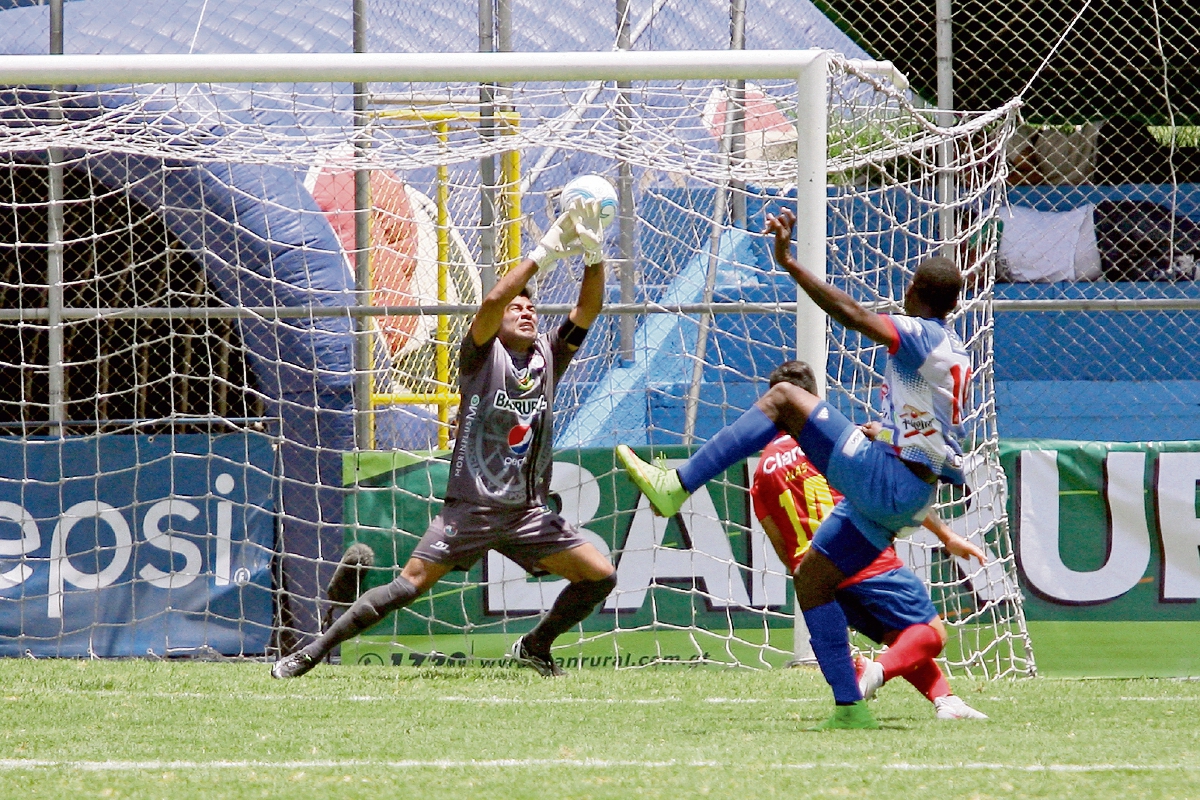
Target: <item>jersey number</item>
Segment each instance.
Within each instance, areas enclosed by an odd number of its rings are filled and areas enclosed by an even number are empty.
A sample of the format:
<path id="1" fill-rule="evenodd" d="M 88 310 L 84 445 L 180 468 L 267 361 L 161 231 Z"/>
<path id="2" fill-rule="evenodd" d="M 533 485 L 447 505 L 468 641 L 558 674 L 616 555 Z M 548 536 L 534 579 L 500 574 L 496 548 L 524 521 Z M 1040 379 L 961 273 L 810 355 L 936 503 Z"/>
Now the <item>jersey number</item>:
<path id="1" fill-rule="evenodd" d="M 966 404 L 966 393 L 971 374 L 971 369 L 960 364 L 954 364 L 949 369 L 953 384 L 952 391 L 952 408 L 951 423 L 956 426 L 962 423 L 962 411 Z"/>
<path id="2" fill-rule="evenodd" d="M 787 515 L 797 536 L 796 556 L 804 553 L 808 548 L 816 526 L 827 516 L 834 506 L 832 494 L 827 481 L 821 475 L 813 475 L 802 482 L 804 501 L 808 525 L 802 524 L 792 491 L 788 488 L 779 497 L 779 504 Z"/>

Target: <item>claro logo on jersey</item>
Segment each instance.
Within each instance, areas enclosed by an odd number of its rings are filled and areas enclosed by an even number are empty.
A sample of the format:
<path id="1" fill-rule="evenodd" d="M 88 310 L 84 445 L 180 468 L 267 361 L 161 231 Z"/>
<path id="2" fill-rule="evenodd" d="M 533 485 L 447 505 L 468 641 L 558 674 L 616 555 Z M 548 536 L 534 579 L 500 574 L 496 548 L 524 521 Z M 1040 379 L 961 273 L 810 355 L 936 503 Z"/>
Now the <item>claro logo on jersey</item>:
<path id="1" fill-rule="evenodd" d="M 802 454 L 801 450 L 799 446 L 795 446 L 789 450 L 775 453 L 763 459 L 761 468 L 765 474 L 772 474 L 778 469 L 783 469 L 792 466 L 798 462 Z"/>

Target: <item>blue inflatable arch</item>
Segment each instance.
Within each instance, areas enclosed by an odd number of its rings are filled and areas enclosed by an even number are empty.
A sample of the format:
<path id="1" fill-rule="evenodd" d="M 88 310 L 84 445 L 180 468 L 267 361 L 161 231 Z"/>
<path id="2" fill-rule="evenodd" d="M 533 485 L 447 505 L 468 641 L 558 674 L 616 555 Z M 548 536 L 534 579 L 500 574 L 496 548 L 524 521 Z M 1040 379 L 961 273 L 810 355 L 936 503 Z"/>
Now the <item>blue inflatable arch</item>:
<path id="1" fill-rule="evenodd" d="M 164 163 L 161 159 L 114 155 L 93 158 L 93 177 L 159 213 L 174 236 L 203 261 L 208 282 L 224 301 L 233 306 L 343 307 L 353 303 L 353 283 L 333 231 L 304 187 L 302 171 L 251 164 Z M 286 627 L 315 633 L 320 615 L 316 599 L 341 551 L 342 451 L 353 448 L 353 322 L 347 315 L 282 321 L 243 320 L 237 325 L 268 414 L 282 419 L 284 587 L 289 597 L 282 607 Z M 65 5 L 65 51 L 69 53 L 184 53 L 349 52 L 352 40 L 350 2 L 331 4 L 307 0 L 248 0 L 236 3 L 184 0 L 132 4 L 124 0 L 76 0 Z M 464 4 L 459 15 L 446 16 L 442 0 L 370 3 L 368 49 L 375 52 L 469 52 L 478 49 L 474 4 Z M 586 0 L 513 0 L 515 50 L 611 50 L 614 35 L 611 7 Z M 806 0 L 763 0 L 748 4 L 747 46 L 755 48 L 825 47 L 859 58 L 868 56 Z M 728 46 L 728 0 L 669 0 L 636 46 L 649 49 L 719 49 Z M 228 105 L 229 116 L 303 130 L 306 125 L 348 125 L 351 99 L 349 86 L 332 94 L 328 111 L 298 114 L 292 106 L 251 110 L 233 94 L 184 101 Z M 15 7 L 0 12 L 0 54 L 39 54 L 48 51 L 48 7 L 10 0 Z M 170 106 L 153 109 L 155 124 L 185 119 L 198 109 Z M 11 115 L 16 93 L 0 95 L 0 116 Z M 633 9 L 639 18 L 650 10 L 648 3 Z"/>

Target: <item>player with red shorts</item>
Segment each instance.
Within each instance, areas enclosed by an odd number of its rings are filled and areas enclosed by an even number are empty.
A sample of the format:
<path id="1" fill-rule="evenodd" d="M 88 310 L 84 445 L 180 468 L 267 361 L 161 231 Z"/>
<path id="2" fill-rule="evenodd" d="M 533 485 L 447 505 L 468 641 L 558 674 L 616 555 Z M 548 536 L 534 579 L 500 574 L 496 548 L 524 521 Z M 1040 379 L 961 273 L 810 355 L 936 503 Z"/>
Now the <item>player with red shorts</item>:
<path id="1" fill-rule="evenodd" d="M 938 719 L 987 719 L 954 694 L 935 660 L 945 644 L 947 633 L 922 582 L 901 561 L 892 546 L 887 546 L 869 566 L 840 583 L 834 595 L 851 626 L 875 642 L 889 646 L 875 662 L 860 661 L 860 691 L 869 700 L 883 683 L 896 677 L 903 677 L 936 706 Z M 751 485 L 753 509 L 781 560 L 792 574 L 799 566 L 819 525 L 842 497 L 829 484 L 790 435 L 780 434 L 764 450 Z M 815 394 L 817 389 L 810 367 L 801 361 L 786 361 L 770 375 L 771 386 L 786 381 Z M 932 513 L 924 522 L 953 554 L 983 560 L 983 552 L 952 532 Z"/>

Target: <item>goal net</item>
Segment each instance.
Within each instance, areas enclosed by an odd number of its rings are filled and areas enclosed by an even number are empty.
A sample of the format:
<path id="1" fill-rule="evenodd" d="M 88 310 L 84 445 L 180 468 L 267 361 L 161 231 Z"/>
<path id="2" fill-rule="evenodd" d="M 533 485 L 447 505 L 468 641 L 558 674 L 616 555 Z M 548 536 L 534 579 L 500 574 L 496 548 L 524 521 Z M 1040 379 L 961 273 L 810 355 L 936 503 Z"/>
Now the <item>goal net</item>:
<path id="1" fill-rule="evenodd" d="M 554 652 L 568 666 L 637 666 L 671 661 L 777 666 L 795 657 L 793 589 L 747 502 L 755 459 L 698 492 L 674 520 L 657 519 L 613 463 L 616 443 L 680 459 L 751 405 L 776 365 L 799 354 L 823 375 L 828 399 L 857 423 L 871 419 L 885 354 L 822 317 L 772 262 L 764 215 L 798 206 L 800 260 L 875 309 L 896 310 L 915 264 L 938 251 L 960 260 L 969 288 L 953 321 L 975 360 L 966 419 L 971 491 L 939 495 L 940 514 L 990 555 L 986 567 L 954 560 L 919 533 L 897 542 L 902 558 L 925 579 L 953 634 L 945 655 L 949 667 L 988 677 L 1033 672 L 1007 527 L 1005 478 L 999 468 L 991 367 L 993 226 L 1013 108 L 937 120 L 880 66 L 812 55 L 785 70 L 748 58 L 720 72 L 710 65 L 686 75 L 630 60 L 582 72 L 566 53 L 559 71 L 490 73 L 486 85 L 452 72 L 410 83 L 392 73 L 230 77 L 163 76 L 189 83 L 120 83 L 100 60 L 93 76 L 6 78 L 0 97 L 1 283 L 0 443 L 0 654 L 257 656 L 291 648 L 318 630 L 330 609 L 323 592 L 345 547 L 362 541 L 375 553 L 364 586 L 390 581 L 439 507 L 458 410 L 457 349 L 483 292 L 535 243 L 557 214 L 557 192 L 572 176 L 593 172 L 613 181 L 622 208 L 606 239 L 608 305 L 557 389 L 553 502 L 617 567 L 618 589 Z M 341 649 L 344 662 L 495 664 L 564 587 L 493 554 Z M 566 261 L 538 276 L 535 291 L 545 329 L 574 304 L 582 265 Z"/>

